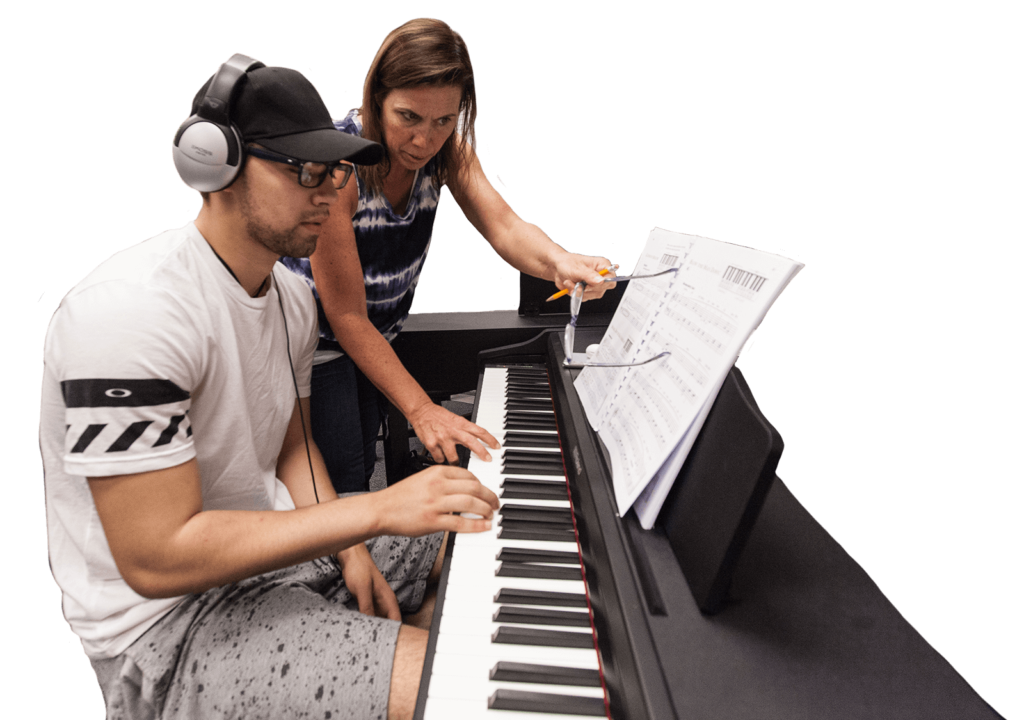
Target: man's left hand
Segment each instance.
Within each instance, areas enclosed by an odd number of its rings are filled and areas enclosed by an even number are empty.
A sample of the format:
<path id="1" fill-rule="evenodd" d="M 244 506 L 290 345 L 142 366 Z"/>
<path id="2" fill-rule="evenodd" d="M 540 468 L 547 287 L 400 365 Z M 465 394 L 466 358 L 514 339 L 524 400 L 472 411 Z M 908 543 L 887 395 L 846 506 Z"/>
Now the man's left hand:
<path id="1" fill-rule="evenodd" d="M 360 613 L 401 621 L 402 617 L 396 596 L 373 561 L 365 544 L 359 543 L 339 553 L 337 557 L 342 569 L 343 578 L 349 591 L 357 601 Z"/>
<path id="2" fill-rule="evenodd" d="M 587 283 L 582 297 L 584 301 L 600 298 L 606 291 L 615 287 L 614 276 L 611 272 L 606 276 L 601 276 L 598 272 L 612 265 L 611 261 L 606 258 L 580 255 L 573 253 L 566 253 L 556 262 L 554 283 L 561 289 L 572 291 L 576 283 L 581 281 Z"/>

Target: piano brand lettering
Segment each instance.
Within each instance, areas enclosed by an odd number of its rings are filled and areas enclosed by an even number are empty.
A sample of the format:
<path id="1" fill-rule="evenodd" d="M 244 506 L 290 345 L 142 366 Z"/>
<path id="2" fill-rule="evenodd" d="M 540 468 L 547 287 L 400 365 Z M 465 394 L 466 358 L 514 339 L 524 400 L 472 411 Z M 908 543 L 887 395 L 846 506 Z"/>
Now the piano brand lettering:
<path id="1" fill-rule="evenodd" d="M 577 475 L 582 475 L 582 466 L 581 459 L 578 446 L 573 448 L 573 456 L 574 464 L 576 471 Z"/>

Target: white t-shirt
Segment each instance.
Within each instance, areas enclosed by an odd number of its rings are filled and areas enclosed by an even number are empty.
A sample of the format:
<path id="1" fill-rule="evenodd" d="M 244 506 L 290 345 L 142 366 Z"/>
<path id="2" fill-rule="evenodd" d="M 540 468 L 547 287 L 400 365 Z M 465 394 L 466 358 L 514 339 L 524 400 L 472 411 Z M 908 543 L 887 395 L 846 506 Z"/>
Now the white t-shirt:
<path id="1" fill-rule="evenodd" d="M 267 294 L 252 299 L 222 264 L 193 223 L 115 254 L 66 295 L 51 321 L 45 343 L 40 439 L 44 468 L 50 562 L 53 574 L 63 593 L 63 613 L 91 658 L 106 658 L 118 655 L 181 599 L 147 599 L 134 592 L 121 577 L 114 562 L 85 478 L 144 472 L 176 466 L 196 457 L 201 477 L 204 509 L 293 509 L 291 496 L 276 476 L 276 462 L 297 397 L 285 345 L 289 343 L 299 395 L 309 396 L 312 359 L 318 336 L 315 301 L 302 279 L 276 264 Z"/>

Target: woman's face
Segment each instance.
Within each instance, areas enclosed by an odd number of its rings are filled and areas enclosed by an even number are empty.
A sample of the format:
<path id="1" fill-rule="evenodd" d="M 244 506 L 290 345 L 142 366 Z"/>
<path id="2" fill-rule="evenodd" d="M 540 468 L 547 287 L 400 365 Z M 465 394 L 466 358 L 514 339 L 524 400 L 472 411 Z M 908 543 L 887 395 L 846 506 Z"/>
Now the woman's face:
<path id="1" fill-rule="evenodd" d="M 382 126 L 385 144 L 393 167 L 397 166 L 410 171 L 421 169 L 438 151 L 455 130 L 462 90 L 460 86 L 442 86 L 427 85 L 396 89 L 389 92 L 382 103 Z"/>

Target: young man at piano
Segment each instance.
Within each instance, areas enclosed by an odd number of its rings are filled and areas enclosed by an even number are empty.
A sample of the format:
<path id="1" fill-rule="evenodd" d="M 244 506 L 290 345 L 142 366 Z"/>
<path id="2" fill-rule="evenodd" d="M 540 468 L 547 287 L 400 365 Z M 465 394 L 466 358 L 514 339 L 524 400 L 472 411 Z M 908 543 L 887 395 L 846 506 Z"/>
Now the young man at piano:
<path id="1" fill-rule="evenodd" d="M 473 532 L 487 529 L 498 499 L 464 469 L 439 465 L 382 492 L 337 499 L 318 449 L 308 433 L 310 372 L 317 335 L 316 308 L 308 286 L 276 263 L 281 255 L 310 255 L 355 163 L 374 163 L 381 157 L 379 145 L 336 131 L 317 91 L 301 74 L 235 55 L 200 91 L 175 141 L 175 161 L 184 180 L 204 195 L 196 221 L 122 251 L 98 267 L 66 296 L 52 319 L 46 338 L 40 438 L 44 469 L 51 569 L 63 593 L 63 611 L 95 668 L 110 718 L 200 718 L 235 717 L 402 718 L 412 714 L 427 640 L 427 631 L 400 621 L 421 608 L 446 531 Z"/>
<path id="2" fill-rule="evenodd" d="M 358 177 L 342 191 L 338 208 L 326 225 L 316 252 L 309 258 L 284 258 L 282 262 L 314 288 L 321 311 L 320 341 L 313 371 L 311 401 L 313 434 L 322 450 L 337 492 L 367 490 L 375 461 L 375 443 L 384 413 L 385 397 L 407 417 L 422 444 L 436 462 L 457 461 L 456 444 L 464 445 L 485 460 L 497 443 L 489 431 L 433 403 L 390 347 L 408 316 L 418 279 L 429 249 L 441 188 L 446 185 L 465 216 L 503 259 L 518 270 L 570 289 L 580 280 L 588 283 L 584 299 L 599 298 L 608 287 L 597 272 L 611 265 L 608 259 L 570 253 L 552 241 L 540 228 L 521 219 L 488 181 L 474 150 L 475 80 L 468 50 L 461 36 L 445 23 L 435 19 L 415 19 L 401 25 L 385 38 L 366 75 L 361 106 L 334 124 L 342 131 L 383 144 L 385 155 L 379 166 L 358 168 Z"/>

